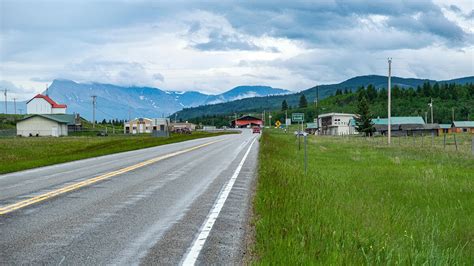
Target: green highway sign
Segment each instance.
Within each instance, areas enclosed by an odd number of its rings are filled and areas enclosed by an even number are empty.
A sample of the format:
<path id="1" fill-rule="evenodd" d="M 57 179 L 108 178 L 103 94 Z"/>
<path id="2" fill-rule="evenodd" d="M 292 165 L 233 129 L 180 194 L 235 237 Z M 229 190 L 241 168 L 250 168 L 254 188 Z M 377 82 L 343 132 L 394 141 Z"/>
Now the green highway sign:
<path id="1" fill-rule="evenodd" d="M 292 122 L 304 122 L 304 113 L 292 113 Z"/>

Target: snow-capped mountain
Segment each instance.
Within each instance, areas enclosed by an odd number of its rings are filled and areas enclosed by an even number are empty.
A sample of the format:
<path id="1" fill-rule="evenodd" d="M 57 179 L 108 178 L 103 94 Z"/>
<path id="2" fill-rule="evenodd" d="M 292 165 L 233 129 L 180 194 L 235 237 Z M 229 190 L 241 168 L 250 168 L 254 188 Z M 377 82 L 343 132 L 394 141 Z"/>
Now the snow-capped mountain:
<path id="1" fill-rule="evenodd" d="M 250 97 L 258 97 L 271 95 L 284 94 L 290 92 L 286 90 L 263 86 L 240 86 L 218 95 L 209 95 L 195 91 L 186 91 L 182 92 L 174 91 L 165 91 L 158 88 L 146 87 L 124 87 L 115 85 L 98 83 L 79 83 L 69 80 L 58 79 L 53 81 L 48 90 L 48 95 L 57 102 L 68 105 L 68 113 L 79 113 L 83 117 L 87 119 L 92 119 L 92 96 L 96 96 L 96 120 L 109 119 L 125 119 L 137 117 L 165 117 L 184 108 L 193 107 L 201 105 L 225 102 Z"/>

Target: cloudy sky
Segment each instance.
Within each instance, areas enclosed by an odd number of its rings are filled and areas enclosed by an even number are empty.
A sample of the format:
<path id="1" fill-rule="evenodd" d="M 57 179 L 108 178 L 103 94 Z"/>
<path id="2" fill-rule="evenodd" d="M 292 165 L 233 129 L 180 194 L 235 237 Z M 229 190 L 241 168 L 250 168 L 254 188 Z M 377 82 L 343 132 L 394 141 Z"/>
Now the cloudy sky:
<path id="1" fill-rule="evenodd" d="M 205 1 L 115 1 L 65 0 L 61 1 L 21 0 L 0 0 L 0 86 L 11 90 L 12 95 L 24 99 L 41 90 L 55 78 L 71 79 L 80 82 L 93 81 L 124 85 L 146 85 L 171 90 L 196 90 L 209 93 L 218 93 L 238 85 L 268 85 L 297 91 L 319 84 L 339 82 L 357 75 L 386 74 L 387 68 L 386 57 L 393 57 L 393 75 L 408 77 L 446 79 L 474 75 L 474 7 L 470 0 L 398 1 L 339 1 Z"/>

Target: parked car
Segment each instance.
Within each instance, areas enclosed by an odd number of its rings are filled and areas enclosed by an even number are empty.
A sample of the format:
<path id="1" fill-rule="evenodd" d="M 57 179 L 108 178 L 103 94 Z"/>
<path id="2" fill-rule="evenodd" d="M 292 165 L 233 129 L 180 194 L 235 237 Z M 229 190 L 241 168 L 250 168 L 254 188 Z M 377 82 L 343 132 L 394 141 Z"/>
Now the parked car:
<path id="1" fill-rule="evenodd" d="M 260 133 L 261 132 L 260 127 L 253 127 L 252 130 L 253 133 Z"/>

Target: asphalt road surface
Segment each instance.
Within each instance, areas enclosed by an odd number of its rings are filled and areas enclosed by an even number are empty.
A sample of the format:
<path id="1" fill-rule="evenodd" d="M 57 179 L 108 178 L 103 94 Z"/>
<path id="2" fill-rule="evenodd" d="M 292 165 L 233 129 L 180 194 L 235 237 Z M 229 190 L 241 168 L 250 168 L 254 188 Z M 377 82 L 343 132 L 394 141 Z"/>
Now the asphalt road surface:
<path id="1" fill-rule="evenodd" d="M 241 264 L 246 248 L 245 241 L 252 190 L 254 186 L 258 149 L 258 134 L 253 134 L 247 129 L 241 134 L 226 135 L 189 141 L 62 164 L 13 173 L 0 176 L 0 264 L 94 265 L 99 264 L 133 265 L 142 264 Z"/>

